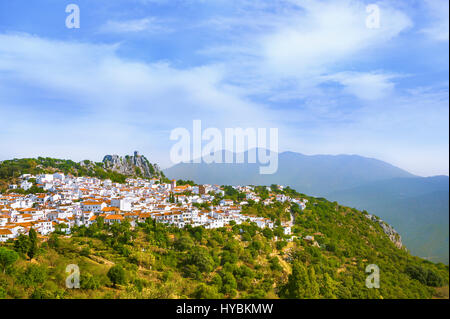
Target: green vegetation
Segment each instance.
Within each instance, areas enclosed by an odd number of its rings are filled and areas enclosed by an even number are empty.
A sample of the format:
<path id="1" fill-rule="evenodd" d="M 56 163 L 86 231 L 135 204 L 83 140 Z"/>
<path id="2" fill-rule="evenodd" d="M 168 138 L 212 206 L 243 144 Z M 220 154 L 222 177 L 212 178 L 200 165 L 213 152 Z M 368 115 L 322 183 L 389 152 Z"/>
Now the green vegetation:
<path id="1" fill-rule="evenodd" d="M 4 274 L 6 270 L 6 269 L 14 263 L 16 262 L 19 257 L 19 256 L 15 251 L 2 247 L 0 247 L 0 269 Z"/>
<path id="2" fill-rule="evenodd" d="M 183 180 L 181 179 L 176 181 L 177 185 L 177 186 L 181 186 L 186 185 L 194 186 L 196 185 L 194 181 L 190 180 Z"/>
<path id="3" fill-rule="evenodd" d="M 224 199 L 231 199 L 237 201 L 242 201 L 246 199 L 245 194 L 240 192 L 231 186 L 225 185 L 227 186 L 222 186 L 223 189 L 225 193 Z"/>
<path id="4" fill-rule="evenodd" d="M 232 224 L 224 228 L 209 230 L 200 227 L 180 229 L 149 220 L 132 228 L 129 222 L 107 225 L 99 217 L 97 223 L 88 228 L 84 227 L 74 228 L 71 238 L 54 233 L 46 242 L 38 242 L 33 233 L 28 236 L 20 236 L 16 241 L 4 243 L 0 249 L 0 297 L 5 298 L 430 298 L 436 294 L 437 288 L 448 285 L 449 267 L 443 264 L 435 264 L 410 255 L 406 250 L 397 248 L 384 233 L 380 225 L 366 218 L 362 212 L 322 199 L 310 197 L 301 197 L 309 200 L 306 209 L 302 211 L 279 203 L 264 207 L 254 203 L 245 208 L 249 212 L 272 217 L 279 221 L 287 221 L 291 212 L 296 216 L 292 232 L 297 236 L 291 242 L 283 233 L 281 227 L 277 226 L 272 230 L 258 228 L 254 223 Z M 78 264 L 81 274 L 80 289 L 65 288 L 66 268 L 68 264 Z M 378 265 L 381 277 L 379 289 L 367 289 L 364 283 L 368 274 L 364 271 L 369 263 Z M 314 242 L 303 240 L 306 235 L 314 236 Z M 229 190 L 229 196 L 239 196 Z"/>
<path id="5" fill-rule="evenodd" d="M 108 272 L 107 275 L 114 287 L 117 287 L 117 284 L 123 284 L 126 282 L 125 271 L 123 267 L 119 265 L 114 265 L 116 266 L 111 267 Z"/>
<path id="6" fill-rule="evenodd" d="M 0 163 L 0 180 L 5 180 L 14 181 L 23 174 L 39 174 L 59 172 L 66 174 L 71 174 L 74 176 L 85 176 L 96 177 L 102 179 L 111 179 L 113 182 L 124 183 L 127 177 L 125 175 L 109 170 L 104 169 L 102 163 L 96 163 L 86 160 L 82 162 L 83 164 L 68 160 L 38 157 L 39 158 L 31 158 L 7 160 Z M 31 193 L 34 191 L 39 192 L 40 189 L 32 189 L 26 193 Z M 19 190 L 14 190 L 14 192 L 22 192 Z"/>
<path id="7" fill-rule="evenodd" d="M 33 194 L 45 193 L 46 191 L 42 188 L 35 185 L 34 185 L 27 190 L 26 190 L 19 188 L 11 190 L 11 192 L 13 192 L 16 194 L 20 194 L 24 195 Z"/>

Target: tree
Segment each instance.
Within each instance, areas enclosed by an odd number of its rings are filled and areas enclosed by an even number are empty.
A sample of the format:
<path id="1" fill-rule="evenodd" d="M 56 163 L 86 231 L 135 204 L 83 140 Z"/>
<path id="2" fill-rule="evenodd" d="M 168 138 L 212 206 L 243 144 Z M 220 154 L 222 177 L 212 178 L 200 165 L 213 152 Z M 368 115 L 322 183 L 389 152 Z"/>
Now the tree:
<path id="1" fill-rule="evenodd" d="M 262 232 L 264 236 L 268 239 L 272 239 L 273 237 L 273 232 L 270 228 L 266 227 L 265 227 Z"/>
<path id="2" fill-rule="evenodd" d="M 114 265 L 116 266 L 111 267 L 108 272 L 107 275 L 111 282 L 112 282 L 114 287 L 116 287 L 118 283 L 119 284 L 124 284 L 125 282 L 125 271 L 123 267 L 119 265 Z"/>
<path id="3" fill-rule="evenodd" d="M 47 268 L 43 266 L 39 266 L 34 264 L 30 264 L 26 269 L 22 276 L 21 275 L 20 281 L 27 287 L 33 286 L 35 287 L 39 285 L 44 283 L 47 280 L 48 276 Z"/>
<path id="4" fill-rule="evenodd" d="M 58 234 L 52 233 L 47 243 L 48 243 L 49 247 L 51 247 L 57 249 L 60 247 L 60 240 Z"/>
<path id="5" fill-rule="evenodd" d="M 188 265 L 195 265 L 201 273 L 208 273 L 212 271 L 214 267 L 214 261 L 206 249 L 202 248 L 197 248 L 192 251 L 192 252 L 187 261 Z"/>
<path id="6" fill-rule="evenodd" d="M 439 287 L 445 285 L 444 280 L 439 274 L 434 271 L 430 269 L 427 272 L 427 285 L 430 286 L 435 287 Z"/>
<path id="7" fill-rule="evenodd" d="M 202 283 L 200 283 L 197 287 L 193 294 L 193 297 L 197 299 L 219 299 L 222 297 L 221 296 L 218 292 L 216 287 L 214 286 L 208 286 Z"/>
<path id="8" fill-rule="evenodd" d="M 271 257 L 269 261 L 270 267 L 272 271 L 283 271 L 283 269 L 280 263 L 278 258 L 276 257 Z"/>
<path id="9" fill-rule="evenodd" d="M 423 284 L 427 285 L 427 270 L 422 267 L 415 265 L 407 265 L 406 269 L 406 273 L 412 278 L 417 280 Z"/>
<path id="10" fill-rule="evenodd" d="M 276 242 L 276 246 L 277 250 L 281 250 L 280 251 L 286 246 L 287 246 L 287 242 L 283 240 L 279 240 Z"/>
<path id="11" fill-rule="evenodd" d="M 339 288 L 338 287 L 338 282 L 337 282 L 333 279 L 331 277 L 328 273 L 324 273 L 324 284 L 322 288 L 321 287 L 321 292 L 322 296 L 328 299 L 335 299 L 337 298 L 336 294 Z"/>
<path id="12" fill-rule="evenodd" d="M 294 262 L 292 269 L 292 273 L 289 275 L 286 290 L 286 294 L 288 298 L 296 299 L 300 299 L 305 298 L 308 294 L 307 290 L 309 289 L 310 285 L 309 277 L 305 268 L 300 262 Z"/>
<path id="13" fill-rule="evenodd" d="M 223 284 L 222 285 L 221 292 L 222 292 L 232 298 L 236 295 L 237 283 L 235 278 L 231 272 L 224 272 L 222 275 L 222 280 Z"/>
<path id="14" fill-rule="evenodd" d="M 0 267 L 4 274 L 5 273 L 7 268 L 17 261 L 18 257 L 19 257 L 17 253 L 13 250 L 8 249 L 3 247 L 0 247 Z"/>
<path id="15" fill-rule="evenodd" d="M 220 290 L 222 286 L 222 279 L 221 277 L 217 272 L 213 277 L 211 281 L 211 285 L 217 288 L 217 290 Z"/>
<path id="16" fill-rule="evenodd" d="M 31 261 L 36 254 L 38 249 L 37 243 L 38 239 L 37 238 L 37 234 L 36 232 L 32 227 L 29 232 L 29 248 L 27 252 L 28 255 Z"/>
<path id="17" fill-rule="evenodd" d="M 81 274 L 80 279 L 80 285 L 82 289 L 92 289 L 94 290 L 99 288 L 101 284 L 100 285 L 100 280 L 95 276 L 91 275 L 93 274 L 85 273 L 87 274 Z"/>
<path id="18" fill-rule="evenodd" d="M 179 238 L 178 238 L 174 244 L 174 246 L 177 250 L 182 251 L 186 251 L 190 249 L 194 244 L 193 240 L 188 236 L 186 235 L 184 235 Z"/>
<path id="19" fill-rule="evenodd" d="M 26 236 L 22 234 L 20 234 L 14 243 L 14 250 L 19 253 L 25 255 L 27 254 L 29 249 L 30 243 L 29 237 Z"/>
<path id="20" fill-rule="evenodd" d="M 313 299 L 319 298 L 319 284 L 316 277 L 315 270 L 313 266 L 309 266 L 311 267 L 308 269 L 309 280 L 310 284 L 309 288 L 307 292 L 307 298 L 315 298 Z"/>

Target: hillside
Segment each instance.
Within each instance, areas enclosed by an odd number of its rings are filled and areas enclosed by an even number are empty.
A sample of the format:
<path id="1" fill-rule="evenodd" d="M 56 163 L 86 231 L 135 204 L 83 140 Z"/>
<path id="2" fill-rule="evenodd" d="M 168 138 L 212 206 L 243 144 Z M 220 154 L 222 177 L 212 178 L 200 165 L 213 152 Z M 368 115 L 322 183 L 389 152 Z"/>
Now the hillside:
<path id="1" fill-rule="evenodd" d="M 448 264 L 449 258 L 449 236 L 448 232 L 449 224 L 449 179 L 445 175 L 426 178 L 410 178 L 404 179 L 400 178 L 376 182 L 358 187 L 329 194 L 327 198 L 355 207 L 367 210 L 384 218 L 390 223 L 396 226 L 397 230 L 402 234 L 407 247 L 412 247 L 414 254 L 435 261 L 441 261 Z"/>
<path id="2" fill-rule="evenodd" d="M 270 206 L 250 202 L 245 212 L 265 216 L 270 216 L 279 221 L 288 219 L 291 212 L 296 222 L 292 229 L 297 238 L 290 242 L 279 227 L 261 229 L 251 222 L 209 230 L 200 227 L 180 229 L 157 223 L 150 219 L 132 229 L 129 223 L 106 225 L 101 218 L 91 226 L 74 228 L 71 239 L 55 233 L 46 241 L 39 240 L 37 252 L 31 261 L 27 253 L 31 241 L 25 236 L 13 243 L 0 244 L 0 256 L 15 255 L 8 263 L 0 263 L 0 298 L 377 298 L 429 298 L 440 295 L 445 288 L 437 288 L 448 284 L 449 266 L 432 263 L 409 254 L 405 249 L 399 248 L 388 237 L 378 221 L 357 210 L 324 199 L 305 196 L 288 188 L 277 192 L 309 200 L 304 211 L 283 203 L 276 203 Z M 79 265 L 81 277 L 81 289 L 65 289 L 66 267 L 69 263 Z M 369 289 L 364 285 L 368 274 L 364 271 L 369 264 L 375 264 L 379 267 L 381 276 L 379 289 Z M 313 236 L 313 241 L 307 240 L 305 236 Z M 231 198 L 240 194 L 225 195 Z"/>
<path id="3" fill-rule="evenodd" d="M 447 176 L 440 176 L 429 178 L 418 177 L 385 162 L 355 155 L 317 155 L 311 156 L 290 152 L 279 153 L 278 171 L 272 175 L 261 175 L 258 170 L 259 164 L 205 164 L 181 163 L 165 170 L 165 174 L 170 178 L 177 178 L 195 180 L 201 183 L 212 183 L 238 185 L 245 185 L 249 184 L 262 185 L 280 184 L 289 185 L 298 191 L 316 196 L 322 196 L 375 214 L 388 221 L 399 231 L 408 247 L 413 254 L 448 263 L 449 238 L 448 205 L 448 188 L 449 180 Z"/>
<path id="4" fill-rule="evenodd" d="M 97 177 L 103 179 L 110 179 L 114 182 L 118 182 L 123 183 L 127 177 L 159 178 L 164 176 L 156 164 L 151 164 L 146 157 L 135 152 L 135 155 L 122 157 L 116 155 L 106 155 L 102 162 L 93 162 L 89 160 L 84 160 L 80 162 L 75 162 L 71 160 L 59 159 L 45 157 L 17 159 L 7 160 L 0 162 L 0 189 L 5 187 L 12 182 L 17 182 L 17 178 L 23 174 L 36 174 L 60 172 L 77 176 L 86 176 Z"/>

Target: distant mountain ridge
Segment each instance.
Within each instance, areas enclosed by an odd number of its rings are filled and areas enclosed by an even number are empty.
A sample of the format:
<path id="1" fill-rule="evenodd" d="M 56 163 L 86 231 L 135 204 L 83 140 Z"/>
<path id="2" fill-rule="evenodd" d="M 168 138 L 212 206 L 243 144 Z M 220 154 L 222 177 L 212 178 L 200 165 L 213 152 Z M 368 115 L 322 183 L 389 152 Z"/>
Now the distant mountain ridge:
<path id="1" fill-rule="evenodd" d="M 288 185 L 302 193 L 326 198 L 350 206 L 356 207 L 381 217 L 395 227 L 401 235 L 406 246 L 412 253 L 432 260 L 448 263 L 449 257 L 448 214 L 449 180 L 448 176 L 420 177 L 380 160 L 354 155 L 307 155 L 291 152 L 279 153 L 278 171 L 272 175 L 259 175 L 259 163 L 253 164 L 181 163 L 164 170 L 165 175 L 171 178 L 194 180 L 198 183 L 210 183 L 226 185 L 266 185 L 277 184 Z M 247 159 L 248 152 L 244 155 Z"/>
<path id="2" fill-rule="evenodd" d="M 197 164 L 189 163 L 181 163 L 164 170 L 165 175 L 181 179 L 193 179 L 197 182 L 233 185 L 253 184 L 258 185 L 285 184 L 305 193 L 316 196 L 322 196 L 331 192 L 363 185 L 370 182 L 399 177 L 416 177 L 413 174 L 380 160 L 354 155 L 307 155 L 291 152 L 283 152 L 278 155 L 278 171 L 271 175 L 259 175 L 259 163 L 230 164 L 224 163 L 214 163 L 210 164 L 202 163 Z M 249 152 L 245 152 L 246 159 Z"/>

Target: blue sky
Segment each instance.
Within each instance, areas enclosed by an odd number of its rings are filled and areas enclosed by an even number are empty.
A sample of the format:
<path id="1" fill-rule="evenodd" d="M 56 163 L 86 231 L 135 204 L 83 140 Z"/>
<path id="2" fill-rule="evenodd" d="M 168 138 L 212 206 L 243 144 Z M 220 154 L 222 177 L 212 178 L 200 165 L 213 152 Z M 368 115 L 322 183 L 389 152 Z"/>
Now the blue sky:
<path id="1" fill-rule="evenodd" d="M 0 159 L 44 155 L 64 158 L 101 160 L 104 154 L 129 154 L 136 149 L 164 167 L 170 166 L 169 151 L 174 142 L 169 140 L 170 131 L 178 127 L 192 128 L 193 119 L 201 119 L 203 127 L 279 128 L 279 151 L 294 151 L 306 154 L 357 154 L 384 160 L 419 175 L 448 174 L 449 160 L 449 83 L 448 0 L 379 1 L 225 0 L 87 0 L 81 1 L 39 0 L 0 1 Z M 80 9 L 80 29 L 66 29 L 66 5 L 76 3 Z M 366 6 L 373 3 L 380 7 L 380 28 L 372 29 L 366 27 Z"/>

